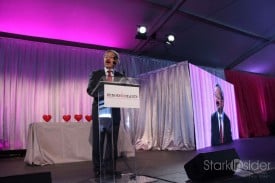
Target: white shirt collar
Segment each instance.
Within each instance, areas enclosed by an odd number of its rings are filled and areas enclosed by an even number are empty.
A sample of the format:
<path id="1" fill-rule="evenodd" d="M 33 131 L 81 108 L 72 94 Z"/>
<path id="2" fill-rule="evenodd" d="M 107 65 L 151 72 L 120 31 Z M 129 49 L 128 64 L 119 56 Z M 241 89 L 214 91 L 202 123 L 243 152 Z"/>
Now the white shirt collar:
<path id="1" fill-rule="evenodd" d="M 114 75 L 115 69 L 113 68 L 114 69 L 107 69 L 105 66 L 104 68 L 106 74 L 107 74 L 109 70 L 112 71 L 112 75 Z"/>
<path id="2" fill-rule="evenodd" d="M 114 69 L 107 69 L 105 66 L 104 69 L 106 74 L 108 70 L 112 70 L 110 71 L 114 72 Z"/>
<path id="3" fill-rule="evenodd" d="M 218 112 L 217 111 L 217 115 L 218 119 L 220 116 L 223 120 L 224 112 L 221 113 L 221 114 Z"/>

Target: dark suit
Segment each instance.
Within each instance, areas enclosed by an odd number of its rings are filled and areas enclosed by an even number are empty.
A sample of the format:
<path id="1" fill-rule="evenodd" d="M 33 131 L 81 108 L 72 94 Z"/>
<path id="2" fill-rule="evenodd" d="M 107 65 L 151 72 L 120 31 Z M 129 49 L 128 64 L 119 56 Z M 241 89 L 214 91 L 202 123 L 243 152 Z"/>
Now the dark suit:
<path id="1" fill-rule="evenodd" d="M 92 126 L 92 144 L 93 148 L 92 155 L 94 167 L 94 171 L 99 171 L 100 165 L 100 156 L 101 158 L 101 162 L 104 162 L 105 169 L 109 170 L 113 170 L 112 152 L 113 154 L 114 152 L 114 161 L 117 157 L 117 142 L 119 130 L 120 120 L 120 109 L 118 108 L 113 108 L 111 109 L 113 122 L 114 123 L 110 124 L 108 128 L 104 127 L 104 128 L 99 128 L 98 108 L 98 90 L 92 93 L 92 92 L 101 79 L 102 77 L 106 77 L 104 68 L 103 70 L 98 70 L 93 72 L 90 77 L 87 92 L 90 96 L 94 97 L 92 108 L 93 125 Z M 105 134 L 107 138 L 105 154 L 104 161 L 103 160 L 103 147 L 105 138 Z M 121 77 L 124 76 L 120 73 L 115 71 L 114 74 L 115 77 Z M 112 150 L 112 129 L 113 131 L 113 136 L 114 150 Z M 100 129 L 100 143 L 99 140 L 99 129 Z"/>
<path id="2" fill-rule="evenodd" d="M 211 145 L 214 146 L 220 145 L 223 144 L 230 143 L 232 142 L 232 138 L 231 129 L 230 120 L 226 114 L 224 112 L 223 115 L 223 125 L 224 133 L 223 143 L 221 143 L 220 138 L 219 126 L 218 113 L 216 112 L 211 115 Z"/>

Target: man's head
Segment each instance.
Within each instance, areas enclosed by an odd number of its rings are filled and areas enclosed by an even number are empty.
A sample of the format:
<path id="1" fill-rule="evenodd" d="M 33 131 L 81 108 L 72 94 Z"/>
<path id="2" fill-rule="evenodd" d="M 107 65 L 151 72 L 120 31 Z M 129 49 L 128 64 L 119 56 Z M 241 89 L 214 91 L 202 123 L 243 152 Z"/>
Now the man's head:
<path id="1" fill-rule="evenodd" d="M 223 112 L 224 103 L 224 99 L 223 92 L 220 85 L 218 84 L 216 84 L 214 92 L 215 101 L 218 112 L 221 113 Z"/>
<path id="2" fill-rule="evenodd" d="M 117 52 L 114 50 L 107 50 L 106 52 L 105 50 L 104 57 L 104 66 L 107 68 L 111 69 L 115 67 L 115 64 L 116 66 L 119 62 L 119 56 L 118 52 Z"/>

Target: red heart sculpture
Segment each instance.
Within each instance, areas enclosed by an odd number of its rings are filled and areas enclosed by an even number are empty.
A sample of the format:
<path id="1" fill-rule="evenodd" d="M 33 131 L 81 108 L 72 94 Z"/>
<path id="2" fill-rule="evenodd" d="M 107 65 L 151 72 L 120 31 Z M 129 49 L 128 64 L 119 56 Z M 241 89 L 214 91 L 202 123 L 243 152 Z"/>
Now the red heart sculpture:
<path id="1" fill-rule="evenodd" d="M 43 118 L 46 122 L 49 122 L 51 119 L 51 115 L 47 115 L 45 114 L 44 113 Z"/>
<path id="2" fill-rule="evenodd" d="M 63 115 L 63 119 L 67 122 L 71 119 L 71 115 Z"/>
<path id="3" fill-rule="evenodd" d="M 82 119 L 82 115 L 81 114 L 78 114 L 74 115 L 74 118 L 78 121 L 80 121 Z"/>
<path id="4" fill-rule="evenodd" d="M 90 115 L 86 115 L 85 118 L 89 123 L 92 119 L 92 116 Z"/>

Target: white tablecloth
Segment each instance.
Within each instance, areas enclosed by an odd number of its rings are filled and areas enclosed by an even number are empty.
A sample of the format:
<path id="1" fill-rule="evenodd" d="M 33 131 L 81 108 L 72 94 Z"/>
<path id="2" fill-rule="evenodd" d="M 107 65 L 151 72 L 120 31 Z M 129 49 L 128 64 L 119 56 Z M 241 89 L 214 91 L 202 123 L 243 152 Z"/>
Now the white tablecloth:
<path id="1" fill-rule="evenodd" d="M 28 133 L 27 150 L 25 158 L 25 162 L 29 164 L 40 165 L 74 162 L 84 161 L 88 161 L 92 160 L 91 130 L 92 122 L 79 122 L 81 123 L 73 122 L 66 123 L 64 122 L 39 122 L 30 124 Z M 123 152 L 127 156 L 134 156 L 134 149 L 130 142 L 128 136 L 121 127 L 119 136 L 118 147 L 119 154 Z"/>

